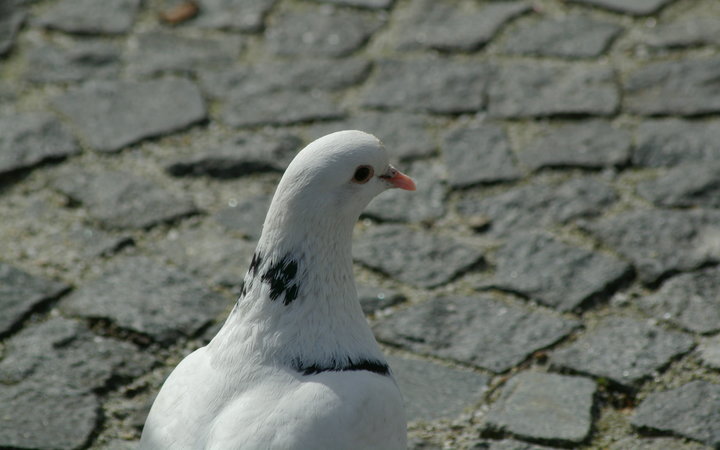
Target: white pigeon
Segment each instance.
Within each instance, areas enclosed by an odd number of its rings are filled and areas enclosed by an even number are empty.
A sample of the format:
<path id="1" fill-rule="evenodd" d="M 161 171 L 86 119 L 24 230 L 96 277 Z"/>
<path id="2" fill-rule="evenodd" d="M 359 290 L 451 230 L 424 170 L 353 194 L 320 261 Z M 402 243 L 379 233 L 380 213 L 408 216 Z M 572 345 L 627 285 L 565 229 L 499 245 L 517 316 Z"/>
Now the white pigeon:
<path id="1" fill-rule="evenodd" d="M 376 137 L 360 131 L 340 131 L 318 139 L 298 153 L 280 181 L 263 226 L 262 234 L 248 271 L 240 298 L 222 328 L 209 344 L 184 358 L 164 383 L 147 418 L 140 445 L 140 449 L 406 449 L 406 422 L 401 394 L 384 357 L 364 317 L 357 298 L 352 266 L 351 245 L 352 230 L 362 210 L 374 197 L 389 188 L 415 189 L 414 181 L 389 164 L 387 151 Z"/>

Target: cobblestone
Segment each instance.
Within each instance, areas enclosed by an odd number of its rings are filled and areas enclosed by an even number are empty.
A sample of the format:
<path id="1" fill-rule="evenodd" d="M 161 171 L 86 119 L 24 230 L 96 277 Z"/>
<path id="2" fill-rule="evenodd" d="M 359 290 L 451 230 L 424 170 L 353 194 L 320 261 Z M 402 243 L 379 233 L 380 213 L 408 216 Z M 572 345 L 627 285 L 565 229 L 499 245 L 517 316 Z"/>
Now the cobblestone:
<path id="1" fill-rule="evenodd" d="M 487 296 L 436 298 L 405 309 L 379 322 L 374 330 L 380 339 L 406 348 L 410 350 L 443 358 L 448 358 L 496 372 L 503 372 L 524 360 L 533 352 L 553 344 L 571 332 L 579 324 L 575 321 L 564 319 L 556 315 L 537 312 L 505 304 Z"/>
<path id="2" fill-rule="evenodd" d="M 720 449 L 717 392 L 720 382 L 718 286 L 720 257 L 720 150 L 720 7 L 715 0 L 454 0 L 193 0 L 0 0 L 0 423 L 0 448 L 134 449 L 152 400 L 173 364 L 215 335 L 238 293 L 275 186 L 297 150 L 315 138 L 340 129 L 359 129 L 378 135 L 390 153 L 391 163 L 417 181 L 417 192 L 388 191 L 368 205 L 353 236 L 360 303 L 385 350 L 407 402 L 410 449 Z M 198 6 L 186 16 L 175 14 L 182 3 Z"/>
<path id="3" fill-rule="evenodd" d="M 537 440 L 576 444 L 586 439 L 590 431 L 592 420 L 593 397 L 596 387 L 594 382 L 586 378 L 531 372 L 523 372 L 510 379 L 504 387 L 500 398 L 490 410 L 486 418 L 488 428 L 511 433 L 518 436 Z"/>

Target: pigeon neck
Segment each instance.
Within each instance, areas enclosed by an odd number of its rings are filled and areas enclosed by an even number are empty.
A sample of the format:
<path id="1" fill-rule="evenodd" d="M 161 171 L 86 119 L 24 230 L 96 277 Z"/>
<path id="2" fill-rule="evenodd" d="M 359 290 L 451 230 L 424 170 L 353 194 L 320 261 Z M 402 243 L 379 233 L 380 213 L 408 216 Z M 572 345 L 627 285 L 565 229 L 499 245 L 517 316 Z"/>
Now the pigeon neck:
<path id="1" fill-rule="evenodd" d="M 230 359 L 234 354 L 238 362 L 254 358 L 261 364 L 287 365 L 301 372 L 308 367 L 332 367 L 364 361 L 378 361 L 384 364 L 384 359 L 361 310 L 355 288 L 352 263 L 351 246 L 352 230 L 357 217 L 341 218 L 331 221 L 324 217 L 305 217 L 303 221 L 293 220 L 286 214 L 274 215 L 281 220 L 268 219 L 246 277 L 242 294 L 228 320 L 216 339 L 225 349 L 216 353 Z M 292 227 L 289 223 L 304 225 Z"/>

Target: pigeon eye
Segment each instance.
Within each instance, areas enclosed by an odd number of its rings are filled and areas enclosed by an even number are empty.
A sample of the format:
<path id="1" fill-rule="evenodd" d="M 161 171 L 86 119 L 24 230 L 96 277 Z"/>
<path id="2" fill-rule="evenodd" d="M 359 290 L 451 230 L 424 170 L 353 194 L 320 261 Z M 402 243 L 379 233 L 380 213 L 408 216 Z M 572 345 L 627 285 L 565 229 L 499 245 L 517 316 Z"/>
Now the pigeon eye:
<path id="1" fill-rule="evenodd" d="M 358 167 L 355 172 L 353 176 L 352 181 L 356 183 L 363 184 L 367 182 L 372 176 L 374 171 L 372 167 L 363 165 Z"/>

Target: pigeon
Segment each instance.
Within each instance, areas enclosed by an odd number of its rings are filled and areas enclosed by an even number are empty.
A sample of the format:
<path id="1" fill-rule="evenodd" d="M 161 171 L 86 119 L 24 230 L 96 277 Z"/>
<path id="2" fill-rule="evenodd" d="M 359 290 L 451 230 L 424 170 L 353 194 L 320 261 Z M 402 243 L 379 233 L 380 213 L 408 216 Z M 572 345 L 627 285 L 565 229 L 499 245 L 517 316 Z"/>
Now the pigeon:
<path id="1" fill-rule="evenodd" d="M 375 196 L 390 188 L 416 190 L 413 180 L 390 165 L 386 149 L 376 137 L 358 130 L 344 130 L 319 138 L 300 151 L 287 168 L 275 192 L 237 302 L 217 335 L 205 346 L 185 357 L 166 379 L 151 408 L 141 438 L 140 449 L 405 449 L 407 431 L 402 396 L 387 362 L 366 321 L 357 297 L 352 265 L 351 244 L 352 230 L 363 209 Z"/>

